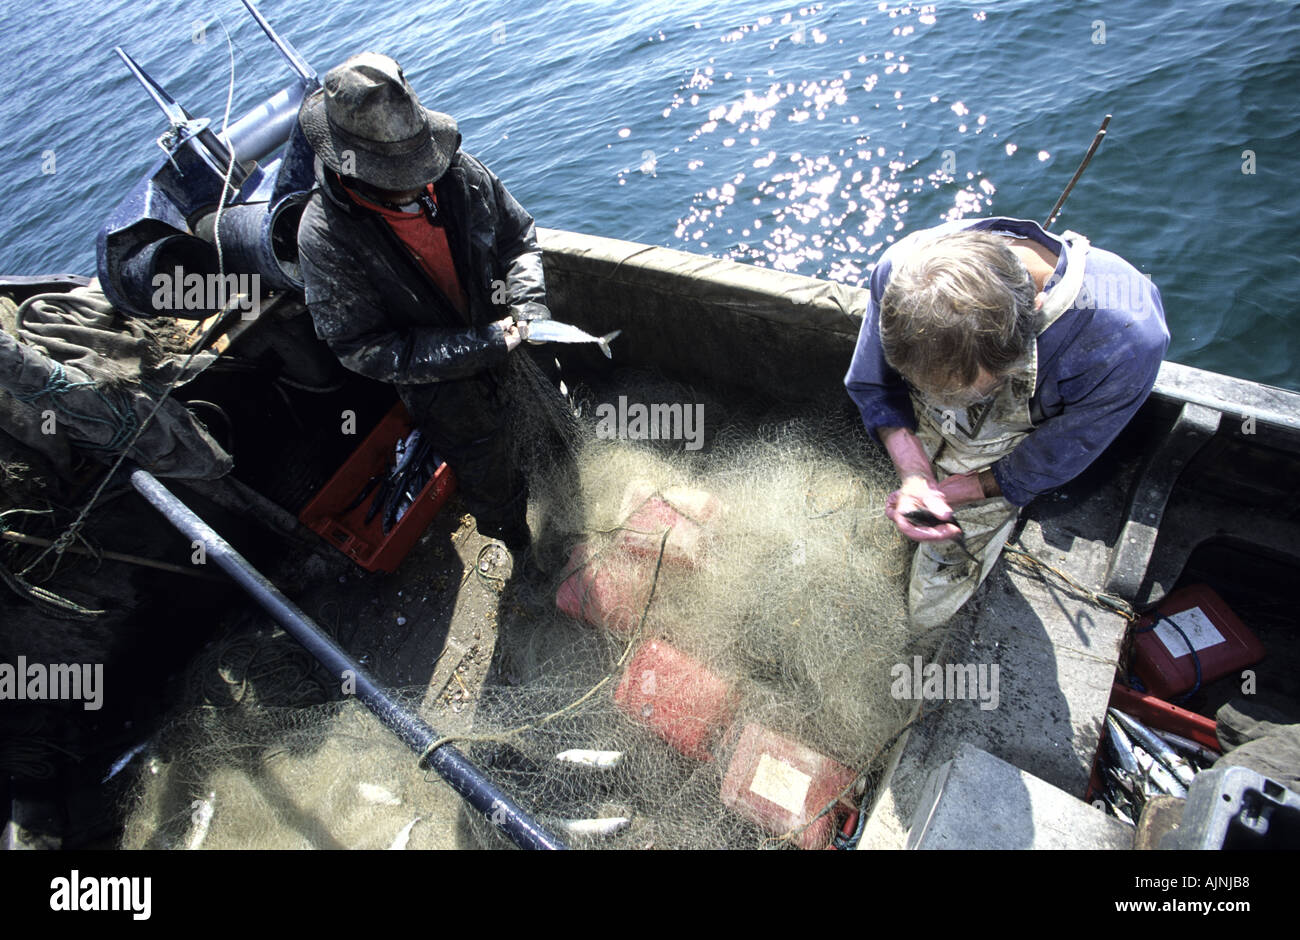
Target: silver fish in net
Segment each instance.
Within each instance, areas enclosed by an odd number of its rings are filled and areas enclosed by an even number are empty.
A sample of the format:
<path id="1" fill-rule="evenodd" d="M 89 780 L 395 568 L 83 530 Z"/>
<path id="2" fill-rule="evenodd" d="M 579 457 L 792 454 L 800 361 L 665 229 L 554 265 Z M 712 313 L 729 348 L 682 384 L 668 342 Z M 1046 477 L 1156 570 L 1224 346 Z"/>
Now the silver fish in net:
<path id="1" fill-rule="evenodd" d="M 594 336 L 575 326 L 550 320 L 520 321 L 521 332 L 525 340 L 538 343 L 545 342 L 576 343 L 596 343 L 607 358 L 613 358 L 608 344 L 622 333 L 620 329 L 600 337 Z"/>

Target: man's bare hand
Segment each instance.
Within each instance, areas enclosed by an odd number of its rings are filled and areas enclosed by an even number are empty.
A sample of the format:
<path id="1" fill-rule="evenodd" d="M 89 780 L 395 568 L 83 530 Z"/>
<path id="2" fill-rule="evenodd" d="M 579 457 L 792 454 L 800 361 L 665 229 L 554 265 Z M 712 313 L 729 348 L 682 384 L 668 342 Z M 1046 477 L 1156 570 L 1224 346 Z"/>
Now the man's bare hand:
<path id="1" fill-rule="evenodd" d="M 953 474 L 945 478 L 937 484 L 937 488 L 949 505 L 955 507 L 987 498 L 988 494 L 984 492 L 980 474 L 975 472 L 960 474 Z"/>
<path id="2" fill-rule="evenodd" d="M 882 427 L 877 430 L 903 482 L 900 488 L 889 495 L 884 513 L 907 538 L 917 541 L 939 541 L 956 537 L 961 532 L 956 525 L 944 524 L 930 526 L 918 525 L 904 518 L 906 513 L 922 510 L 930 513 L 941 520 L 951 519 L 953 514 L 950 498 L 935 482 L 929 455 L 915 433 L 906 428 Z"/>
<path id="3" fill-rule="evenodd" d="M 942 520 L 953 519 L 953 511 L 942 492 L 928 479 L 920 475 L 913 475 L 905 479 L 901 488 L 891 493 L 887 499 L 885 513 L 904 536 L 915 541 L 942 541 L 956 537 L 962 532 L 955 524 L 946 523 L 930 526 L 917 525 L 906 518 L 904 514 L 920 510 L 928 512 Z"/>
<path id="4" fill-rule="evenodd" d="M 506 317 L 496 324 L 502 328 L 504 338 L 506 342 L 508 351 L 512 351 L 519 346 L 522 341 L 522 334 L 518 323 L 512 317 Z"/>

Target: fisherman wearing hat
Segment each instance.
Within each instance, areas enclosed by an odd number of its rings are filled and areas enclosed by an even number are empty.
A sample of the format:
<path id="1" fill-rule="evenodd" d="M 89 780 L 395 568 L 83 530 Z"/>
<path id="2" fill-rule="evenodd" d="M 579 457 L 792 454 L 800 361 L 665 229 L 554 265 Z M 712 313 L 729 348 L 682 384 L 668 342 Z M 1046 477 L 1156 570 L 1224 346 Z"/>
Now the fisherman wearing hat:
<path id="1" fill-rule="evenodd" d="M 1169 341 L 1159 292 L 1148 278 L 1115 254 L 1091 247 L 1084 237 L 1070 231 L 1055 237 L 1032 221 L 994 218 L 955 222 L 908 236 L 883 253 L 871 275 L 869 300 L 845 384 L 867 428 L 883 442 L 903 483 L 887 500 L 886 515 L 907 538 L 917 541 L 909 587 L 909 611 L 914 624 L 924 628 L 944 623 L 963 606 L 992 569 L 1024 505 L 1077 477 L 1112 442 L 1150 393 Z"/>
<path id="2" fill-rule="evenodd" d="M 531 543 L 526 518 L 527 489 L 520 469 L 511 458 L 506 420 L 511 404 L 502 385 L 507 359 L 521 342 L 520 322 L 548 318 L 542 263 L 533 220 L 490 170 L 460 148 L 460 135 L 454 118 L 422 107 L 397 62 L 386 56 L 363 52 L 326 73 L 323 86 L 306 97 L 299 112 L 300 127 L 317 154 L 317 185 L 303 213 L 298 238 L 305 295 L 318 334 L 351 371 L 395 386 L 413 419 L 456 473 L 460 491 L 483 534 L 500 539 L 515 553 Z"/>

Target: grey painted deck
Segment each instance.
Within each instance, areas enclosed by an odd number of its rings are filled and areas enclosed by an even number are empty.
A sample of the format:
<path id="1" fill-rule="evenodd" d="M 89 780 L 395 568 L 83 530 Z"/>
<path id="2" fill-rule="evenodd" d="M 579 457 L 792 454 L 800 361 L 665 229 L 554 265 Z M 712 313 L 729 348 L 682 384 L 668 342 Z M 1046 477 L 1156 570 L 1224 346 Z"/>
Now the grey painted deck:
<path id="1" fill-rule="evenodd" d="M 1070 794 L 1083 797 L 1119 658 L 1125 619 L 1076 596 L 1056 583 L 1044 583 L 1004 559 L 953 623 L 935 662 L 999 665 L 999 701 L 996 708 L 984 711 L 974 699 L 922 703 L 922 715 L 896 750 L 896 764 L 865 829 L 860 848 L 904 848 L 910 824 L 931 773 L 955 756 L 962 741 L 971 744 Z M 1129 474 L 1116 474 L 1098 488 L 1085 479 L 1029 507 L 1019 547 L 1066 572 L 1082 584 L 1100 589 L 1105 577 L 1110 545 L 1123 518 Z"/>

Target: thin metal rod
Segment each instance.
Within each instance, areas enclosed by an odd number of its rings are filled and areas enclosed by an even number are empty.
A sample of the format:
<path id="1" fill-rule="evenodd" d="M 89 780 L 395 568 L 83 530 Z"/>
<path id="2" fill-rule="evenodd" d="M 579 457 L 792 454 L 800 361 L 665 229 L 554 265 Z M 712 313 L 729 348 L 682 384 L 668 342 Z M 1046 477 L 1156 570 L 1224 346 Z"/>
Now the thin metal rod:
<path id="1" fill-rule="evenodd" d="M 293 46 L 279 35 L 253 3 L 249 0 L 243 0 L 243 4 L 248 11 L 288 62 L 290 66 L 302 81 L 315 84 L 317 79 L 315 70 L 307 63 Z"/>
<path id="2" fill-rule="evenodd" d="M 1108 124 L 1112 116 L 1111 114 L 1106 114 L 1097 133 L 1094 137 L 1082 161 L 1049 214 L 1043 225 L 1044 230 L 1050 229 L 1064 203 L 1094 155 L 1106 133 Z"/>
<path id="3" fill-rule="evenodd" d="M 335 552 L 326 550 L 324 542 L 278 505 L 229 474 L 215 480 L 184 480 L 184 486 L 190 491 L 215 503 L 221 507 L 251 520 L 299 547 L 316 555 L 330 565 L 338 565 L 343 557 Z"/>
<path id="4" fill-rule="evenodd" d="M 106 560 L 121 562 L 186 576 L 225 583 L 226 579 L 199 570 L 135 555 L 110 551 L 94 552 L 81 546 L 73 545 L 65 547 L 64 552 Z M 51 540 L 10 530 L 0 533 L 0 539 L 16 543 L 47 548 L 56 544 Z"/>
<path id="5" fill-rule="evenodd" d="M 185 536 L 203 544 L 206 555 L 257 601 L 272 617 L 334 675 L 353 682 L 358 699 L 414 752 L 423 755 L 440 736 L 423 720 L 393 700 L 368 673 L 230 545 L 146 470 L 135 468 L 129 476 L 133 487 Z M 533 819 L 456 748 L 444 744 L 427 757 L 427 764 L 448 782 L 471 806 L 483 813 L 522 849 L 562 849 L 568 847 Z"/>

